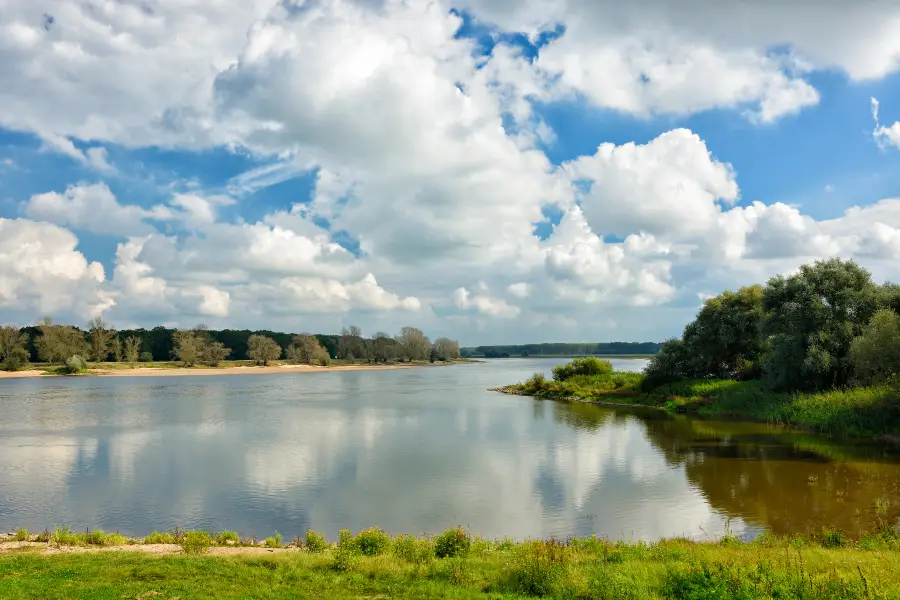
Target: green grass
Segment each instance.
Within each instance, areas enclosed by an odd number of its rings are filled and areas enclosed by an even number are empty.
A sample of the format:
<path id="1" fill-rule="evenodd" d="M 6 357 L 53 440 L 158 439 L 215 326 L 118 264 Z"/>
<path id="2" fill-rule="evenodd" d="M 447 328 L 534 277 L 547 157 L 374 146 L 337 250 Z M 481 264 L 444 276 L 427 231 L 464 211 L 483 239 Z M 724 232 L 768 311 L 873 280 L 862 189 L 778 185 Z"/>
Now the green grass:
<path id="1" fill-rule="evenodd" d="M 501 392 L 554 399 L 572 399 L 599 403 L 640 405 L 694 414 L 710 418 L 748 420 L 780 424 L 837 437 L 900 437 L 900 390 L 889 385 L 848 388 L 816 393 L 776 393 L 765 389 L 759 381 L 709 380 L 691 380 L 662 385 L 649 392 L 642 390 L 643 373 L 614 372 L 595 376 L 577 375 L 563 381 L 552 381 L 537 374 L 525 382 L 496 389 Z"/>
<path id="2" fill-rule="evenodd" d="M 181 554 L 162 557 L 133 552 L 37 554 L 33 549 L 0 554 L 0 597 L 7 600 L 88 598 L 98 600 L 128 598 L 173 600 L 194 598 L 253 599 L 302 598 L 342 599 L 521 598 L 597 599 L 608 598 L 646 599 L 669 598 L 716 600 L 721 599 L 900 599 L 900 535 L 889 529 L 854 541 L 829 530 L 813 536 L 784 538 L 765 535 L 749 543 L 730 538 L 704 544 L 676 538 L 651 544 L 615 542 L 594 538 L 568 540 L 488 541 L 454 527 L 434 538 L 390 537 L 374 528 L 355 535 L 342 531 L 340 542 L 315 552 L 307 550 L 259 555 L 216 556 Z"/>

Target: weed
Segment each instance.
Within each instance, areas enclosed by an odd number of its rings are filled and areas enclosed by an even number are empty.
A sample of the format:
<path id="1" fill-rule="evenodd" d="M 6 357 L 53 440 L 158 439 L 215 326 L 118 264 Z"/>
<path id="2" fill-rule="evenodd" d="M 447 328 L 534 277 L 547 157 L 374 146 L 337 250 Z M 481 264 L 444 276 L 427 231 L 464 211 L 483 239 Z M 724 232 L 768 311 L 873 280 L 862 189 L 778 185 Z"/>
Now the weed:
<path id="1" fill-rule="evenodd" d="M 566 568 L 572 561 L 572 551 L 566 544 L 554 539 L 530 542 L 509 575 L 509 583 L 514 591 L 534 596 L 547 596 L 554 595 L 565 586 L 566 578 Z"/>
<path id="2" fill-rule="evenodd" d="M 272 537 L 265 538 L 264 543 L 265 548 L 282 548 L 282 539 L 280 534 L 276 531 L 274 536 Z"/>
<path id="3" fill-rule="evenodd" d="M 195 531 L 184 531 L 180 538 L 180 544 L 185 554 L 199 554 L 207 552 L 214 541 L 208 532 L 200 530 Z"/>
<path id="4" fill-rule="evenodd" d="M 471 538 L 467 532 L 461 527 L 456 527 L 447 529 L 435 539 L 435 556 L 438 558 L 446 558 L 464 556 L 468 554 L 471 546 Z"/>
<path id="5" fill-rule="evenodd" d="M 391 541 L 390 536 L 380 529 L 376 527 L 362 530 L 355 538 L 355 544 L 361 554 L 367 556 L 373 556 L 385 553 L 388 549 Z"/>
<path id="6" fill-rule="evenodd" d="M 406 535 L 401 535 L 393 542 L 393 554 L 400 559 L 410 563 L 421 564 L 430 562 L 434 557 L 434 545 L 430 539 L 418 539 L 412 536 Z"/>
<path id="7" fill-rule="evenodd" d="M 235 544 L 240 544 L 241 541 L 239 536 L 236 532 L 227 530 L 218 533 L 215 537 L 215 542 L 220 545 Z"/>
<path id="8" fill-rule="evenodd" d="M 176 543 L 175 537 L 169 532 L 162 533 L 154 531 L 144 538 L 144 544 L 172 544 Z"/>
<path id="9" fill-rule="evenodd" d="M 22 528 L 16 531 L 14 540 L 21 542 L 30 540 L 30 535 L 27 529 Z"/>
<path id="10" fill-rule="evenodd" d="M 470 561 L 463 557 L 452 557 L 445 560 L 432 563 L 429 572 L 429 577 L 433 579 L 442 580 L 446 581 L 455 585 L 470 585 L 474 580 L 474 570 Z"/>
<path id="11" fill-rule="evenodd" d="M 316 553 L 324 552 L 330 546 L 324 536 L 311 530 L 309 530 L 306 535 L 305 546 L 308 551 Z"/>

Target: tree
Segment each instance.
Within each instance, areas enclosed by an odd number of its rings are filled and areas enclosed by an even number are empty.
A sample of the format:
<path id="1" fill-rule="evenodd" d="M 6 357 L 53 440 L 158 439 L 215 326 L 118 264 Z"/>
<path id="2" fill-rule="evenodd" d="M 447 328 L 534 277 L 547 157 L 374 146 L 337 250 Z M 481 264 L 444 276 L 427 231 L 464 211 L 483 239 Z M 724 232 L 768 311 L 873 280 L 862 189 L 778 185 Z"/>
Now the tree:
<path id="1" fill-rule="evenodd" d="M 363 339 L 361 330 L 358 326 L 353 325 L 343 328 L 338 344 L 338 357 L 344 359 L 351 360 L 359 358 L 365 359 L 370 357 Z"/>
<path id="2" fill-rule="evenodd" d="M 211 341 L 203 344 L 202 357 L 202 361 L 211 366 L 217 366 L 231 354 L 231 349 L 225 347 L 224 343 L 217 341 Z"/>
<path id="3" fill-rule="evenodd" d="M 125 360 L 130 363 L 138 362 L 141 352 L 141 341 L 140 337 L 130 336 L 125 339 Z"/>
<path id="4" fill-rule="evenodd" d="M 850 356 L 854 369 L 855 380 L 863 384 L 876 384 L 887 380 L 892 376 L 900 372 L 900 315 L 890 309 L 880 309 L 873 317 L 860 336 L 856 337 L 851 345 Z"/>
<path id="5" fill-rule="evenodd" d="M 402 350 L 402 354 L 406 360 L 413 360 L 420 361 L 428 359 L 431 344 L 422 331 L 416 328 L 407 326 L 402 328 L 397 340 Z"/>
<path id="6" fill-rule="evenodd" d="M 681 339 L 673 338 L 664 342 L 659 352 L 651 358 L 644 370 L 645 377 L 642 383 L 642 387 L 649 391 L 661 385 L 688 378 L 688 363 L 690 358 L 685 345 Z"/>
<path id="7" fill-rule="evenodd" d="M 255 334 L 249 337 L 248 342 L 248 355 L 250 359 L 256 362 L 256 364 L 266 366 L 269 361 L 278 360 L 281 356 L 281 347 L 272 339 L 266 336 Z"/>
<path id="8" fill-rule="evenodd" d="M 433 347 L 435 356 L 437 360 L 444 361 L 453 360 L 459 358 L 460 354 L 459 342 L 443 337 L 435 340 Z"/>
<path id="9" fill-rule="evenodd" d="M 86 353 L 87 347 L 82 332 L 70 326 L 54 325 L 51 317 L 47 317 L 38 325 L 42 335 L 36 340 L 36 346 L 40 360 L 51 363 L 62 363 L 68 358 L 76 354 Z"/>
<path id="10" fill-rule="evenodd" d="M 766 315 L 762 328 L 763 341 L 770 346 L 763 361 L 763 380 L 771 388 L 780 390 L 823 389 L 846 385 L 854 370 L 849 354 L 852 341 L 860 335 L 876 311 L 881 295 L 879 287 L 872 282 L 869 272 L 851 261 L 832 259 L 802 266 L 797 274 L 788 277 L 778 276 L 770 280 L 764 291 L 763 300 Z"/>
<path id="11" fill-rule="evenodd" d="M 0 328 L 0 370 L 14 371 L 19 369 L 26 365 L 29 361 L 29 356 L 26 348 L 28 341 L 28 336 L 17 327 L 13 326 L 4 326 Z"/>
<path id="12" fill-rule="evenodd" d="M 389 362 L 395 359 L 397 355 L 397 342 L 388 334 L 384 332 L 377 332 L 374 337 L 371 344 L 371 351 L 372 357 L 375 362 Z"/>
<path id="13" fill-rule="evenodd" d="M 110 348 L 109 355 L 113 361 L 118 362 L 122 362 L 124 357 L 123 345 L 121 340 L 118 335 L 113 335 L 110 344 Z"/>
<path id="14" fill-rule="evenodd" d="M 193 366 L 202 359 L 204 345 L 202 340 L 198 337 L 194 331 L 182 330 L 177 330 L 172 334 L 173 348 L 172 352 L 173 358 L 183 363 L 184 366 L 189 367 Z"/>
<path id="15" fill-rule="evenodd" d="M 291 344 L 287 350 L 287 357 L 292 362 L 302 364 L 327 364 L 330 357 L 325 349 L 321 345 L 315 336 L 308 334 L 299 334 L 294 337 Z"/>
<path id="16" fill-rule="evenodd" d="M 88 325 L 89 335 L 89 355 L 90 359 L 96 362 L 105 362 L 110 352 L 110 344 L 115 332 L 107 327 L 101 317 L 97 317 L 89 321 Z"/>

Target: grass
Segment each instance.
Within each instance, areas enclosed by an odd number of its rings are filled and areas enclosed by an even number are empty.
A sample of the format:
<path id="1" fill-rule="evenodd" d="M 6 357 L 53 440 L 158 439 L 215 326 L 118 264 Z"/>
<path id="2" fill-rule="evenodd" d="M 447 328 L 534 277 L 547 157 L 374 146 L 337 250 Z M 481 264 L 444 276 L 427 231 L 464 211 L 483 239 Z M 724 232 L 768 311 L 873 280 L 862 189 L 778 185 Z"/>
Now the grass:
<path id="1" fill-rule="evenodd" d="M 11 600 L 30 598 L 154 599 L 223 598 L 273 599 L 282 598 L 461 598 L 655 599 L 659 598 L 704 599 L 900 599 L 900 534 L 889 528 L 855 540 L 828 530 L 812 536 L 786 538 L 764 535 L 749 543 L 731 537 L 704 543 L 678 539 L 647 543 L 612 542 L 596 538 L 562 540 L 488 541 L 453 527 L 435 538 L 391 537 L 377 528 L 354 534 L 342 532 L 338 544 L 312 550 L 307 542 L 300 551 L 255 555 L 208 556 L 201 553 L 157 556 L 135 552 L 38 554 L 30 550 L 0 553 L 0 597 Z M 203 538 L 215 544 L 212 533 Z"/>
<path id="2" fill-rule="evenodd" d="M 613 372 L 599 375 L 576 375 L 562 381 L 549 380 L 539 373 L 522 383 L 494 389 L 501 392 L 547 398 L 614 404 L 625 404 L 654 407 L 713 418 L 747 420 L 780 424 L 837 437 L 875 437 L 900 438 L 900 389 L 887 385 L 849 388 L 816 393 L 776 393 L 765 389 L 759 381 L 709 380 L 682 381 L 657 387 L 649 392 L 642 390 L 643 373 Z"/>

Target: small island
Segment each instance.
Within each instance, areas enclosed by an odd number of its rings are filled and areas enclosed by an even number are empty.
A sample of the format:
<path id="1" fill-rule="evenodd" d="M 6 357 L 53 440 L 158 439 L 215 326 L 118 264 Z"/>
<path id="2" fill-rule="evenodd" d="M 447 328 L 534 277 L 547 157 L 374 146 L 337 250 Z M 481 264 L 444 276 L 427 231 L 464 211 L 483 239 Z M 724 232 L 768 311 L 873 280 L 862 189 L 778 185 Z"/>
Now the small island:
<path id="1" fill-rule="evenodd" d="M 900 443 L 900 284 L 875 285 L 868 271 L 853 262 L 834 259 L 803 266 L 795 275 L 773 277 L 767 284 L 744 287 L 706 300 L 695 320 L 686 326 L 682 338 L 667 340 L 642 373 L 614 372 L 610 363 L 595 357 L 580 358 L 554 369 L 552 381 L 539 372 L 524 382 L 494 389 L 503 393 L 608 404 L 647 406 L 723 419 L 755 420 L 787 425 L 837 437 L 876 438 Z"/>

